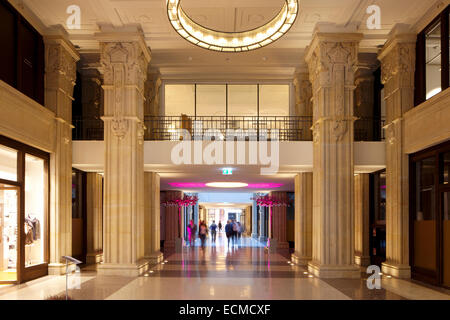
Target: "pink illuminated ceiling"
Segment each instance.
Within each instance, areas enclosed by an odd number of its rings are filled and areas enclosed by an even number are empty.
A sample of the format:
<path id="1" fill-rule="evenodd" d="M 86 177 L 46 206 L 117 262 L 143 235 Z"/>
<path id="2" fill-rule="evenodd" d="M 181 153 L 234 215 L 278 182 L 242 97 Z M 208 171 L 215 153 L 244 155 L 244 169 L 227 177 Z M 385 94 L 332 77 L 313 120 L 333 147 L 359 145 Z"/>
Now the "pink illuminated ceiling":
<path id="1" fill-rule="evenodd" d="M 169 182 L 171 183 L 167 183 L 172 187 L 186 189 L 190 189 L 207 188 L 206 183 L 192 182 Z M 254 189 L 269 190 L 270 190 L 282 187 L 284 185 L 281 183 L 273 183 L 269 182 L 271 183 L 248 183 L 248 186 L 244 188 Z"/>

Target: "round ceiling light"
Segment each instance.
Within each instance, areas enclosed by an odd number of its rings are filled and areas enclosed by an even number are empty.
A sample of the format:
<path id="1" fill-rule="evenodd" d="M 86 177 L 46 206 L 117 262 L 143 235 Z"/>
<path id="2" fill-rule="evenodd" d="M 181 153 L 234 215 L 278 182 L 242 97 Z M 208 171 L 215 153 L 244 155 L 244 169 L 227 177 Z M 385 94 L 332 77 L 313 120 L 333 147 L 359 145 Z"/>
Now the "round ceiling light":
<path id="1" fill-rule="evenodd" d="M 244 52 L 254 50 L 268 45 L 281 37 L 288 32 L 297 18 L 298 10 L 298 0 L 286 0 L 280 12 L 269 22 L 255 29 L 241 32 L 226 32 L 216 31 L 202 26 L 192 20 L 184 11 L 181 6 L 181 0 L 166 0 L 168 17 L 173 27 L 181 37 L 198 46 L 210 50 L 224 52 Z"/>
<path id="2" fill-rule="evenodd" d="M 247 183 L 235 182 L 213 182 L 209 183 L 206 183 L 207 188 L 208 187 L 217 188 L 243 188 L 248 186 L 248 184 Z"/>

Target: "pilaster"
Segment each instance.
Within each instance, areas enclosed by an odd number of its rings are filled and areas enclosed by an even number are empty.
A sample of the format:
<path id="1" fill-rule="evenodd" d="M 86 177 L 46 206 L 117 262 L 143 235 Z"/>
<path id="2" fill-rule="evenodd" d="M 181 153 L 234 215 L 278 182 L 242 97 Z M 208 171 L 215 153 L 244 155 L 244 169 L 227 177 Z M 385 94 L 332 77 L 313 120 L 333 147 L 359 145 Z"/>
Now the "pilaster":
<path id="1" fill-rule="evenodd" d="M 312 258 L 312 226 L 313 204 L 313 173 L 307 172 L 300 173 L 295 176 L 295 251 L 292 255 L 292 260 L 295 264 L 306 266 Z"/>
<path id="2" fill-rule="evenodd" d="M 354 177 L 355 189 L 354 197 L 355 215 L 355 228 L 354 226 L 355 234 L 355 264 L 362 266 L 370 266 L 370 246 L 369 241 L 370 223 L 369 218 L 370 204 L 369 181 L 369 174 L 359 174 Z"/>
<path id="3" fill-rule="evenodd" d="M 323 33 L 319 30 L 315 34 L 306 55 L 312 87 L 313 99 L 313 231 L 312 261 L 308 265 L 309 271 L 318 277 L 329 278 L 360 278 L 359 268 L 354 264 L 353 209 L 353 143 L 354 135 L 353 124 L 355 119 L 353 115 L 354 101 L 354 68 L 357 61 L 358 47 L 362 34 L 346 33 Z"/>
<path id="4" fill-rule="evenodd" d="M 176 242 L 179 237 L 180 239 L 179 228 L 179 208 L 174 206 L 168 206 L 163 208 L 165 217 L 165 234 L 164 249 L 169 248 L 175 248 Z M 164 201 L 178 199 L 182 198 L 183 194 L 181 191 L 166 191 L 164 194 Z"/>
<path id="5" fill-rule="evenodd" d="M 145 43 L 141 31 L 137 30 L 124 30 L 104 30 L 97 35 L 100 45 L 102 71 L 104 79 L 104 115 L 102 119 L 104 123 L 105 158 L 104 182 L 105 186 L 104 199 L 104 262 L 98 266 L 98 273 L 109 275 L 129 275 L 134 276 L 144 273 L 148 267 L 148 262 L 144 260 L 144 180 L 143 147 L 145 127 L 143 122 L 144 108 L 144 96 L 143 91 L 147 73 L 147 68 L 150 61 L 150 52 Z"/>
<path id="6" fill-rule="evenodd" d="M 287 219 L 286 206 L 273 206 L 272 209 L 272 217 L 273 227 L 272 225 L 273 234 L 271 234 L 271 239 L 277 240 L 277 248 L 284 249 L 289 248 L 289 244 L 287 241 L 286 227 Z M 287 192 L 280 192 L 271 192 L 271 196 L 284 202 L 287 202 Z"/>
<path id="7" fill-rule="evenodd" d="M 100 263 L 103 259 L 103 180 L 102 176 L 96 173 L 87 173 L 86 190 L 86 199 L 87 221 L 87 251 L 86 264 L 95 264 Z"/>
<path id="8" fill-rule="evenodd" d="M 151 264 L 156 264 L 162 261 L 163 256 L 160 250 L 160 177 L 157 173 L 151 172 L 145 172 L 144 177 L 144 186 L 145 196 L 144 201 L 145 205 L 144 222 L 145 246 L 144 244 L 145 252 L 145 258 L 150 261 Z"/>
<path id="9" fill-rule="evenodd" d="M 391 31 L 390 38 L 379 55 L 382 68 L 382 81 L 385 86 L 385 97 L 387 118 L 385 127 L 386 135 L 386 262 L 382 264 L 382 271 L 387 274 L 403 278 L 409 278 L 411 274 L 409 262 L 409 173 L 408 156 L 404 151 L 404 125 L 403 114 L 414 106 L 414 83 L 415 61 L 415 48 L 416 38 L 414 34 L 410 34 L 406 26 L 398 25 Z"/>
<path id="10" fill-rule="evenodd" d="M 50 157 L 50 183 L 51 187 L 50 202 L 50 251 L 49 274 L 59 275 L 65 273 L 65 266 L 60 257 L 72 255 L 72 146 L 72 112 L 73 90 L 76 80 L 76 62 L 80 59 L 76 49 L 66 40 L 65 35 L 53 35 L 44 37 L 45 49 L 45 106 L 55 113 L 55 143 L 54 152 Z"/>
<path id="11" fill-rule="evenodd" d="M 257 207 L 256 200 L 253 200 L 252 205 L 252 230 L 251 237 L 255 239 L 258 239 L 259 235 L 258 216 L 257 217 L 258 213 Z M 253 198 L 256 198 L 257 194 L 253 194 Z"/>

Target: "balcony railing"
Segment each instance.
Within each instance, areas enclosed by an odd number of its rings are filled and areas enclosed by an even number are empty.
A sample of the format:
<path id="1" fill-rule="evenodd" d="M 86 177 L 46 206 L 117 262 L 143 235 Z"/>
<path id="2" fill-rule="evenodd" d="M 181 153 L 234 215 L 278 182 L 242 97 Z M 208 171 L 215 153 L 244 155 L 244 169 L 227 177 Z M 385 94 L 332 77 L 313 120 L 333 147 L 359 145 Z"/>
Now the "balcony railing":
<path id="1" fill-rule="evenodd" d="M 191 140 L 217 139 L 224 140 L 234 139 L 255 140 L 264 136 L 269 140 L 274 138 L 273 134 L 277 132 L 279 141 L 312 141 L 312 133 L 310 129 L 312 125 L 312 117 L 304 116 L 280 116 L 246 117 L 204 116 L 200 117 L 156 116 L 146 116 L 144 121 L 146 126 L 145 141 L 175 141 L 180 140 L 182 136 L 187 134 Z M 355 141 L 377 141 L 384 140 L 384 133 L 382 128 L 384 124 L 384 119 L 378 118 L 360 118 L 354 124 Z M 73 124 L 75 128 L 73 132 L 73 140 L 103 140 L 104 125 L 102 119 L 93 119 L 73 118 Z M 214 138 L 205 138 L 213 134 Z M 231 129 L 232 136 L 227 136 Z"/>

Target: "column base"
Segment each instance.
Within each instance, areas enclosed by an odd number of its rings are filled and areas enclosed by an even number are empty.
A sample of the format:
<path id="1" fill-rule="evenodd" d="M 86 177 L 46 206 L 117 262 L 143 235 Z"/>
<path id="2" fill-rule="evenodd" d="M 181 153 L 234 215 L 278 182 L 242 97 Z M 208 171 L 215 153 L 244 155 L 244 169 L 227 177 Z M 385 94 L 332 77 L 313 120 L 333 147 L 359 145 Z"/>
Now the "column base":
<path id="1" fill-rule="evenodd" d="M 97 275 L 111 276 L 109 275 L 122 276 L 135 277 L 139 276 L 143 274 L 149 270 L 149 261 L 144 259 L 134 264 L 120 264 L 104 263 L 98 264 L 97 269 Z"/>
<path id="2" fill-rule="evenodd" d="M 262 242 L 267 242 L 267 239 L 269 238 L 262 236 L 261 236 L 257 239 Z"/>
<path id="3" fill-rule="evenodd" d="M 86 264 L 89 265 L 101 263 L 103 260 L 103 253 L 101 252 L 97 253 L 88 253 L 86 256 Z"/>
<path id="4" fill-rule="evenodd" d="M 355 264 L 359 265 L 357 266 L 365 267 L 369 266 L 371 264 L 370 257 L 371 256 L 363 256 L 355 255 Z"/>
<path id="5" fill-rule="evenodd" d="M 183 249 L 183 238 L 176 238 L 175 241 L 175 252 L 177 253 L 181 253 Z"/>
<path id="6" fill-rule="evenodd" d="M 402 278 L 406 279 L 411 278 L 411 270 L 410 266 L 406 265 L 390 264 L 386 262 L 382 263 L 382 270 L 383 274 L 385 274 L 393 276 L 398 278 Z"/>
<path id="7" fill-rule="evenodd" d="M 52 263 L 48 264 L 48 274 L 51 275 L 62 275 L 66 274 L 66 264 L 64 263 Z M 70 271 L 70 266 L 74 263 L 69 263 L 69 269 Z"/>
<path id="8" fill-rule="evenodd" d="M 340 266 L 330 265 L 322 265 L 317 262 L 308 262 L 308 271 L 315 276 L 319 278 L 361 278 L 361 272 L 359 267 L 355 265 L 344 265 Z"/>
<path id="9" fill-rule="evenodd" d="M 150 265 L 154 265 L 158 264 L 163 261 L 163 253 L 159 252 L 154 252 L 156 253 L 153 253 L 144 257 L 149 263 Z"/>
<path id="10" fill-rule="evenodd" d="M 300 255 L 300 254 L 296 252 L 291 255 L 291 261 L 295 264 L 301 266 L 307 266 L 310 261 L 311 261 L 312 257 L 308 257 Z"/>
<path id="11" fill-rule="evenodd" d="M 258 234 L 254 233 L 252 233 L 251 236 L 252 238 L 257 239 L 258 239 Z"/>

